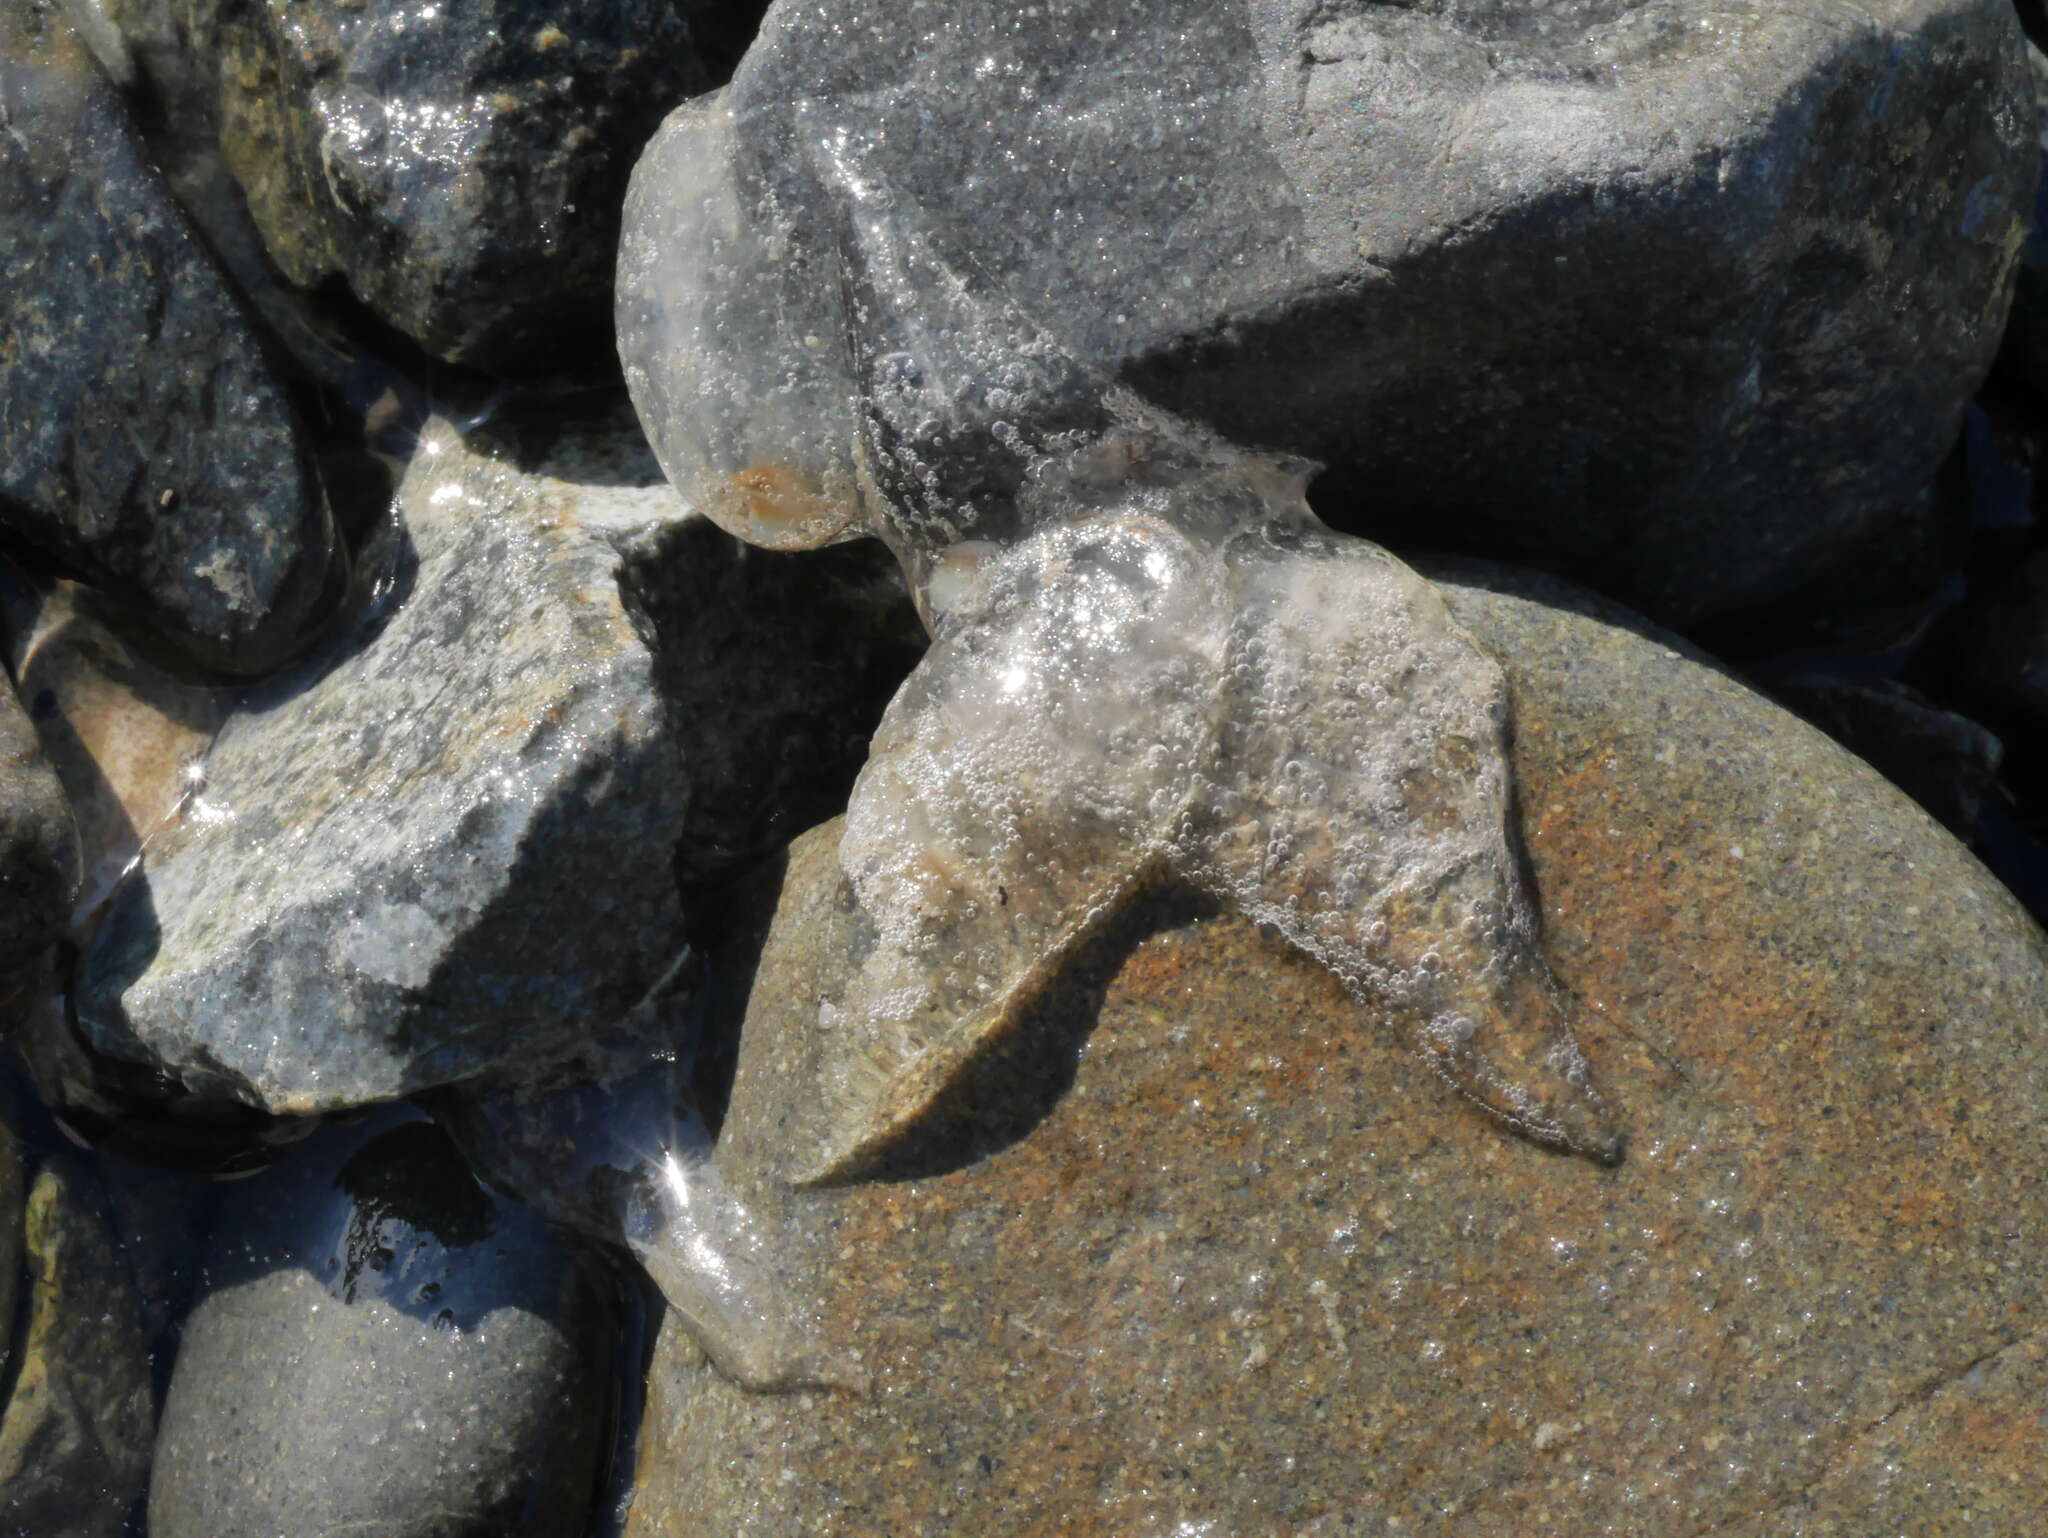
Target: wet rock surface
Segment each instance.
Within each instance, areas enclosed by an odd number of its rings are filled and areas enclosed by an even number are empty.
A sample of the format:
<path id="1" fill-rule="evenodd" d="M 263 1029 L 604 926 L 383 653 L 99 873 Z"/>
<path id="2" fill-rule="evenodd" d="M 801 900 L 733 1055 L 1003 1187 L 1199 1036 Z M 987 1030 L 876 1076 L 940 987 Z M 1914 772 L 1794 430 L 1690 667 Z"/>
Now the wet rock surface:
<path id="1" fill-rule="evenodd" d="M 284 390 L 224 275 L 191 229 L 130 129 L 120 99 L 52 5 L 29 0 L 0 24 L 0 261 L 11 276 L 0 302 L 0 523 L 51 561 L 106 590 L 208 667 L 254 672 L 277 664 L 303 643 L 336 594 L 339 567 L 329 513 Z"/>
<path id="2" fill-rule="evenodd" d="M 170 131 L 187 141 L 213 140 L 238 185 L 270 258 L 290 281 L 309 287 L 338 277 L 376 317 L 440 360 L 529 375 L 559 370 L 569 356 L 602 360 L 621 192 L 634 154 L 669 106 L 709 84 L 683 0 L 447 3 L 325 0 L 283 8 L 231 0 L 107 0 L 137 70 L 167 100 Z"/>
<path id="3" fill-rule="evenodd" d="M 1069 969 L 875 1182 L 795 1194 L 784 1183 L 791 1123 L 809 1113 L 824 1000 L 845 986 L 852 913 L 831 828 L 797 842 L 757 973 L 718 1162 L 781 1245 L 790 1284 L 812 1290 L 831 1343 L 858 1348 L 873 1379 L 868 1396 L 746 1397 L 703 1369 L 675 1331 L 658 1348 L 630 1533 L 1286 1531 L 1516 1533 L 1534 1531 L 2031 1533 L 2038 1524 L 2040 1335 L 2048 1294 L 2028 1238 L 2040 1215 L 2042 1005 L 2048 997 L 2048 942 L 2002 888 L 1905 797 L 1812 730 L 1616 611 L 1535 579 L 1473 570 L 1446 589 L 1454 612 L 1509 669 L 1519 807 L 1555 967 L 1593 1014 L 1584 1044 L 1632 1139 L 1616 1169 L 1544 1153 L 1462 1104 L 1323 970 L 1243 921 L 1164 893 L 1133 909 Z"/>
<path id="4" fill-rule="evenodd" d="M 176 819 L 233 694 L 168 673 L 109 624 L 105 606 L 86 589 L 67 581 L 39 587 L 10 572 L 0 576 L 0 603 L 10 642 L 8 665 L 22 695 L 33 706 L 33 732 L 60 787 L 55 801 L 75 828 L 80 871 L 62 928 L 75 933 L 101 910 L 136 864 L 145 844 Z"/>
<path id="5" fill-rule="evenodd" d="M 832 180 L 849 166 L 892 201 L 906 232 L 1004 295 L 1050 345 L 1241 441 L 1311 454 L 1333 465 L 1318 506 L 1364 532 L 1504 551 L 1594 578 L 1666 619 L 1689 624 L 1797 595 L 1873 546 L 1918 534 L 1928 514 L 1917 502 L 1998 342 L 2036 168 L 2019 31 L 2005 0 L 1889 0 L 1847 22 L 1828 4 L 1723 7 L 1710 18 L 1665 2 L 1551 7 L 1261 4 L 1110 13 L 1080 2 L 1036 8 L 815 0 L 777 6 L 721 102 L 680 115 L 655 141 L 635 180 L 621 263 L 621 351 L 658 450 L 684 485 L 702 446 L 772 518 L 829 532 L 852 488 Z M 1012 425 L 1057 410 L 988 355 L 976 376 L 1010 391 Z"/>
<path id="6" fill-rule="evenodd" d="M 367 611 L 304 666 L 215 707 L 166 692 L 61 626 L 40 646 L 78 759 L 77 782 L 123 788 L 106 861 L 113 877 L 140 851 L 140 873 L 112 883 L 79 973 L 78 1028 L 95 1051 L 167 1074 L 187 1093 L 297 1114 L 348 1106 L 557 1057 L 623 1017 L 676 961 L 685 928 L 677 881 L 714 882 L 842 805 L 876 715 L 916 655 L 914 616 L 880 552 L 844 550 L 819 563 L 746 551 L 675 498 L 635 430 L 604 414 L 575 426 L 496 425 L 465 440 L 435 423 L 399 494 L 395 519 L 366 557 Z"/>
<path id="7" fill-rule="evenodd" d="M 366 1125 L 319 1134 L 289 1165 L 253 1178 L 224 1198 L 207 1257 L 208 1289 L 187 1321 L 165 1408 L 148 1510 L 153 1538 L 248 1538 L 373 1532 L 395 1538 L 551 1538 L 584 1530 L 606 1432 L 610 1341 L 617 1327 L 610 1280 L 525 1212 L 479 1188 L 446 1138 L 428 1123 L 385 1116 Z"/>
<path id="8" fill-rule="evenodd" d="M 28 1195 L 25 1224 L 27 1313 L 6 1403 L 0 1411 L 0 1517 L 14 1530 L 57 1538 L 112 1538 L 123 1533 L 145 1490 L 150 1466 L 153 1411 L 148 1361 L 135 1286 L 110 1226 L 111 1211 L 101 1181 L 89 1164 L 73 1155 L 60 1155 L 38 1172 Z"/>
<path id="9" fill-rule="evenodd" d="M 119 890 L 80 969 L 79 1026 L 98 1051 L 158 1065 L 197 1094 L 301 1113 L 386 1098 L 560 1047 L 627 1010 L 659 975 L 679 943 L 682 918 L 668 861 L 683 820 L 679 750 L 654 684 L 650 639 L 620 588 L 631 546 L 684 515 L 671 493 L 634 476 L 636 438 L 600 432 L 572 439 L 550 463 L 528 468 L 437 423 L 407 477 L 376 563 L 382 575 L 368 612 L 318 656 L 242 700 L 204 755 L 203 785 L 146 853 L 140 873 Z"/>

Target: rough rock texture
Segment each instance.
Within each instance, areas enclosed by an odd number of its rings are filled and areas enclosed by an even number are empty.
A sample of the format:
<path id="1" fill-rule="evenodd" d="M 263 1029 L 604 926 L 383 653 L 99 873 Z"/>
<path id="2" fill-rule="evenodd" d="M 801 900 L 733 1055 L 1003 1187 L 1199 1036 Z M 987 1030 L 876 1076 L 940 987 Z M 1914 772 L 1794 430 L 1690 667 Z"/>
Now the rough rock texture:
<path id="1" fill-rule="evenodd" d="M 80 879 L 79 840 L 63 787 L 11 685 L 0 680 L 0 967 L 15 968 L 63 932 Z"/>
<path id="2" fill-rule="evenodd" d="M 81 971 L 77 1011 L 87 1039 L 105 1053 L 158 1062 L 192 1089 L 293 1112 L 376 1100 L 477 1072 L 509 1055 L 557 1048 L 630 1008 L 666 965 L 680 939 L 681 915 L 667 861 L 683 822 L 678 749 L 654 687 L 650 641 L 620 592 L 627 548 L 682 515 L 666 488 L 614 483 L 632 439 L 581 438 L 544 469 L 531 472 L 436 423 L 401 491 L 381 559 L 390 562 L 383 596 L 324 652 L 252 696 L 222 725 L 204 762 L 204 787 L 147 851 L 140 874 L 120 889 Z"/>
<path id="3" fill-rule="evenodd" d="M 25 0 L 0 21 L 0 265 L 10 275 L 0 299 L 0 525 L 175 636 L 204 664 L 239 671 L 267 670 L 297 648 L 335 595 L 339 563 L 326 501 L 299 441 L 291 407 L 229 286 L 133 138 L 118 96 L 46 0 Z"/>
<path id="4" fill-rule="evenodd" d="M 526 1213 L 478 1188 L 447 1139 L 428 1124 L 390 1119 L 316 1138 L 288 1164 L 238 1187 L 222 1206 L 206 1267 L 213 1286 L 188 1320 L 166 1403 L 149 1503 L 152 1538 L 322 1538 L 374 1533 L 383 1538 L 554 1538 L 583 1531 L 605 1429 L 610 1336 L 615 1327 L 609 1283 Z"/>
<path id="5" fill-rule="evenodd" d="M 117 1538 L 144 1492 L 151 1458 L 152 1404 L 149 1368 L 134 1282 L 109 1229 L 106 1200 L 97 1177 L 83 1161 L 65 1154 L 39 1172 L 28 1198 L 25 1232 L 29 1309 L 11 1394 L 0 1414 L 0 1521 L 8 1530 L 52 1538 Z"/>
<path id="6" fill-rule="evenodd" d="M 754 988 L 717 1163 L 785 1253 L 788 1284 L 809 1291 L 832 1344 L 860 1348 L 873 1382 L 868 1396 L 747 1397 L 704 1370 L 673 1331 L 657 1351 L 631 1535 L 1272 1533 L 2025 1534 L 2039 1530 L 2047 1282 L 2033 1240 L 2048 1201 L 2035 1175 L 2048 1151 L 2048 943 L 2000 886 L 1907 799 L 1833 744 L 1699 660 L 1552 585 L 1496 573 L 1548 602 L 1452 584 L 1451 606 L 1511 673 L 1519 802 L 1555 966 L 1595 1015 L 1585 1044 L 1633 1139 L 1617 1169 L 1542 1152 L 1461 1103 L 1328 974 L 1245 923 L 1163 897 L 1130 913 L 1062 979 L 887 1180 L 794 1194 L 782 1182 L 786 1125 L 808 1106 L 821 1008 L 846 985 L 850 910 L 831 829 L 797 842 Z"/>
<path id="7" fill-rule="evenodd" d="M 825 565 L 750 553 L 681 506 L 636 432 L 610 417 L 542 432 L 508 422 L 464 443 L 443 422 L 431 425 L 377 553 L 368 610 L 320 655 L 244 698 L 217 731 L 189 797 L 149 843 L 139 875 L 118 888 L 80 970 L 77 1016 L 95 1050 L 162 1069 L 193 1093 L 297 1113 L 357 1104 L 560 1053 L 621 1017 L 667 971 L 683 941 L 675 865 L 709 877 L 808 824 L 851 779 L 868 728 L 901 671 L 880 552 Z M 135 725 L 163 734 L 163 701 L 135 700 Z M 81 731 L 110 752 L 135 739 L 121 730 Z"/>
<path id="8" fill-rule="evenodd" d="M 792 0 L 775 8 L 720 105 L 677 113 L 636 172 L 621 257 L 620 348 L 655 445 L 678 484 L 740 476 L 755 505 L 826 530 L 852 487 L 839 255 L 848 189 L 897 234 L 1006 295 L 1058 347 L 1238 440 L 1314 455 L 1334 466 L 1318 505 L 1365 533 L 1511 551 L 1582 573 L 1681 624 L 1741 611 L 1800 590 L 1871 544 L 1899 540 L 2000 337 L 2035 170 L 2021 40 L 2007 0 L 1885 0 L 1847 12 L 1829 0 L 1700 8 L 1677 0 L 1406 4 L 1273 0 L 1140 9 L 1076 0 L 1023 8 L 986 0 Z M 1013 389 L 1018 421 L 1034 410 L 1016 333 L 962 344 L 980 363 L 961 389 Z"/>
<path id="9" fill-rule="evenodd" d="M 290 281 L 311 286 L 338 275 L 374 315 L 444 360 L 515 373 L 559 369 L 567 353 L 600 357 L 616 242 L 618 205 L 632 158 L 667 108 L 706 84 L 682 0 L 372 0 L 321 0 L 284 6 L 248 0 L 104 0 L 136 70 L 167 99 L 170 132 L 187 141 L 213 138 L 240 188 L 270 256 Z"/>
<path id="10" fill-rule="evenodd" d="M 15 1302 L 21 1273 L 24 1205 L 26 1186 L 22 1143 L 18 1125 L 18 1110 L 12 1074 L 0 1078 L 0 1374 L 5 1374 L 14 1342 L 15 1324 Z"/>

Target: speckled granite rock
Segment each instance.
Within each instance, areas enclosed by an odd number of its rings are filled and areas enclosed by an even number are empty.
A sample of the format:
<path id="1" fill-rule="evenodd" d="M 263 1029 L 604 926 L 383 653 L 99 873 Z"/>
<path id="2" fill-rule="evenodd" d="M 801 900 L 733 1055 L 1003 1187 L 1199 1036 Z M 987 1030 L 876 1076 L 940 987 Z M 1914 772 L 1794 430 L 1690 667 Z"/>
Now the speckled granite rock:
<path id="1" fill-rule="evenodd" d="M 584 1530 L 604 1440 L 613 1313 L 609 1282 L 526 1212 L 478 1188 L 448 1138 L 426 1123 L 385 1119 L 316 1137 L 289 1163 L 232 1189 L 217 1220 L 206 1267 L 211 1287 L 187 1321 L 165 1408 L 148 1506 L 152 1538 L 222 1538 L 370 1534 L 385 1538 L 561 1538 Z"/>
<path id="2" fill-rule="evenodd" d="M 101 0 L 136 69 L 168 103 L 169 131 L 187 141 L 213 138 L 239 186 L 271 258 L 292 282 L 311 286 L 338 275 L 372 312 L 439 359 L 522 374 L 558 370 L 570 355 L 602 358 L 620 199 L 632 158 L 667 108 L 709 83 L 694 47 L 686 0 L 314 0 L 285 7 L 238 0 Z"/>
<path id="3" fill-rule="evenodd" d="M 1841 604 L 1857 595 L 1815 579 L 1926 520 L 1916 494 L 1940 461 L 2000 338 L 2035 172 L 2022 41 L 2008 0 L 1882 0 L 1847 14 L 1830 0 L 1720 7 L 1707 18 L 1684 0 L 1575 0 L 1547 5 L 1289 0 L 1137 8 L 1078 0 L 1021 8 L 995 0 L 787 0 L 775 7 L 718 107 L 679 112 L 643 156 L 630 198 L 620 268 L 620 348 L 651 433 L 673 473 L 692 459 L 691 434 L 730 432 L 736 470 L 850 488 L 835 206 L 856 183 L 902 241 L 936 244 L 946 264 L 1002 292 L 1051 343 L 1238 440 L 1307 453 L 1332 465 L 1317 505 L 1367 532 L 1508 552 L 1585 574 L 1675 623 L 1744 611 L 1804 589 Z M 992 388 L 1024 341 L 991 336 L 964 348 Z M 1011 419 L 1046 412 L 1022 382 Z"/>
<path id="4" fill-rule="evenodd" d="M 1585 1045 L 1633 1140 L 1618 1169 L 1544 1153 L 1458 1101 L 1328 974 L 1243 923 L 1164 896 L 1133 911 L 1069 971 L 883 1181 L 797 1194 L 780 1181 L 792 1119 L 806 1115 L 820 1005 L 844 985 L 852 923 L 830 829 L 797 842 L 758 972 L 718 1159 L 836 1344 L 859 1347 L 874 1381 L 869 1396 L 748 1397 L 703 1369 L 674 1331 L 657 1351 L 630 1534 L 1187 1534 L 1873 1533 L 2033 1534 L 2044 1510 L 2038 1402 L 2048 1294 L 2035 1240 L 2048 1208 L 2037 1174 L 2048 1151 L 2048 941 L 1962 848 L 1866 766 L 1731 679 L 1563 589 L 1495 572 L 1545 603 L 1461 581 L 1447 589 L 1455 613 L 1503 658 L 1513 685 L 1519 803 L 1555 966 L 1595 1014 Z"/>
<path id="5" fill-rule="evenodd" d="M 94 1050 L 163 1071 L 193 1094 L 298 1114 L 357 1104 L 558 1055 L 624 1015 L 673 962 L 683 940 L 678 876 L 711 881 L 827 813 L 852 780 L 874 719 L 916 654 L 900 584 L 880 550 L 838 552 L 827 560 L 761 557 L 690 513 L 667 486 L 637 430 L 606 415 L 572 425 L 499 422 L 466 443 L 438 422 L 402 486 L 367 615 L 316 658 L 242 699 L 203 749 L 203 788 L 154 826 L 141 874 L 116 890 L 80 970 L 77 1021 Z M 185 763 L 197 703 L 137 695 L 114 659 L 107 680 L 74 677 L 93 657 L 51 658 L 81 719 L 65 726 L 105 781 L 151 789 Z M 162 741 L 138 778 L 125 755 Z"/>
<path id="6" fill-rule="evenodd" d="M 1994 795 L 2003 748 L 1999 738 L 1974 720 L 1941 707 L 1912 687 L 1893 681 L 1861 682 L 1820 674 L 1796 673 L 1768 685 L 1773 697 L 1870 763 L 1966 844 L 1974 838 L 1986 796 Z"/>
<path id="7" fill-rule="evenodd" d="M 62 934 L 80 879 L 80 843 L 61 782 L 42 750 L 35 730 L 9 682 L 0 679 L 0 966 L 14 968 Z"/>
<path id="8" fill-rule="evenodd" d="M 29 1193 L 25 1231 L 30 1309 L 11 1394 L 0 1414 L 0 1524 L 38 1538 L 113 1538 L 122 1533 L 145 1488 L 150 1462 L 153 1412 L 148 1361 L 133 1280 L 108 1227 L 108 1207 L 97 1177 L 82 1160 L 64 1154 L 40 1171 Z"/>
<path id="9" fill-rule="evenodd" d="M 633 481 L 637 438 L 601 432 L 569 439 L 547 463 L 525 469 L 500 447 L 466 444 L 438 422 L 400 491 L 380 604 L 318 656 L 250 697 L 220 728 L 205 761 L 204 788 L 149 848 L 140 876 L 121 887 L 80 970 L 79 1027 L 98 1051 L 158 1065 L 192 1091 L 294 1113 L 357 1104 L 465 1076 L 512 1056 L 556 1050 L 634 1004 L 674 955 L 683 921 L 668 863 L 683 817 L 678 744 L 654 687 L 650 640 L 622 588 L 633 548 L 685 514 L 667 488 Z"/>
<path id="10" fill-rule="evenodd" d="M 178 639 L 204 664 L 239 671 L 263 671 L 298 647 L 335 595 L 339 562 L 326 501 L 298 439 L 292 409 L 228 284 L 132 136 L 120 99 L 48 0 L 23 0 L 0 20 L 0 265 L 10 276 L 0 299 L 0 524 Z"/>

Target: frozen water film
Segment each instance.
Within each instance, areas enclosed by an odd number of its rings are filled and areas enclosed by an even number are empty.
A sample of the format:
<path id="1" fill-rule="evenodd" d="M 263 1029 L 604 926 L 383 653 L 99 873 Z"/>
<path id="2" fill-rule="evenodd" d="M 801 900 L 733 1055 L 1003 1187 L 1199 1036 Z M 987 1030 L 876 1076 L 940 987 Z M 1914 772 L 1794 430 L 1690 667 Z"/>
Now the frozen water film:
<path id="1" fill-rule="evenodd" d="M 840 856 L 870 937 L 851 987 L 817 1013 L 823 1107 L 790 1170 L 803 1183 L 867 1174 L 1094 924 L 1143 881 L 1162 875 L 1193 883 L 1277 929 L 1404 1028 L 1450 1085 L 1539 1141 L 1610 1160 L 1621 1146 L 1570 1030 L 1571 999 L 1548 972 L 1513 838 L 1505 678 L 1421 578 L 1381 549 L 1325 529 L 1301 497 L 1313 465 L 1236 446 L 1153 407 L 1092 369 L 1105 331 L 1138 321 L 1094 309 L 1085 240 L 1041 194 L 1063 143 L 1113 122 L 1147 127 L 1163 174 L 1253 110 L 1231 91 L 1131 83 L 1115 100 L 1066 100 L 1033 20 L 993 26 L 977 70 L 1013 81 L 1031 164 L 967 166 L 951 133 L 901 118 L 897 94 L 754 80 L 673 115 L 643 159 L 630 195 L 620 274 L 620 344 L 636 403 L 669 476 L 698 505 L 743 540 L 788 550 L 870 533 L 900 558 L 935 644 L 887 713 L 849 807 Z M 1233 252 L 1175 246 L 1174 203 L 1200 193 L 1179 178 L 1125 212 L 1165 232 L 1152 258 L 1166 306 L 1186 271 L 1234 261 Z M 1186 28 L 1138 18 L 1182 56 L 1251 45 L 1208 14 Z M 940 71 L 961 64 L 962 22 L 916 6 Z M 1022 222 L 991 231 L 991 208 Z"/>

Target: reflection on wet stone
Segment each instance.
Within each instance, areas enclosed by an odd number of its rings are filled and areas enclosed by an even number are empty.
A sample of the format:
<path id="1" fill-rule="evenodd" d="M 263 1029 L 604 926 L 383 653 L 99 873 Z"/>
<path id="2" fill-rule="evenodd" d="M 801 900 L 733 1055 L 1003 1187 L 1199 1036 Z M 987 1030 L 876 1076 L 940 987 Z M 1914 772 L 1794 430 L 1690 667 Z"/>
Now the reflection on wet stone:
<path id="1" fill-rule="evenodd" d="M 284 1165 L 228 1189 L 214 1223 L 204 1292 L 186 1324 L 166 1406 L 149 1506 L 154 1538 L 267 1538 L 318 1511 L 322 1531 L 371 1530 L 404 1538 L 549 1538 L 582 1530 L 606 1433 L 611 1341 L 617 1322 L 614 1279 L 526 1213 L 477 1186 L 448 1138 L 427 1122 L 383 1113 L 358 1126 L 320 1133 Z"/>
<path id="2" fill-rule="evenodd" d="M 11 277 L 0 299 L 0 523 L 65 570 L 114 594 L 139 619 L 203 665 L 246 673 L 272 668 L 301 647 L 338 594 L 345 565 L 290 402 L 229 283 L 156 174 L 115 93 L 51 0 L 22 0 L 0 22 L 0 259 Z"/>

